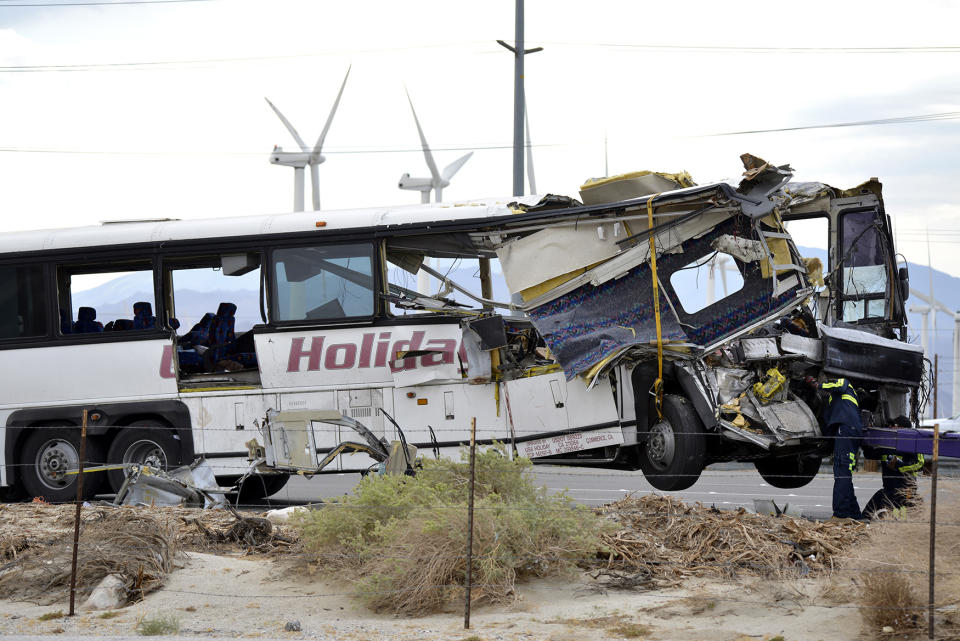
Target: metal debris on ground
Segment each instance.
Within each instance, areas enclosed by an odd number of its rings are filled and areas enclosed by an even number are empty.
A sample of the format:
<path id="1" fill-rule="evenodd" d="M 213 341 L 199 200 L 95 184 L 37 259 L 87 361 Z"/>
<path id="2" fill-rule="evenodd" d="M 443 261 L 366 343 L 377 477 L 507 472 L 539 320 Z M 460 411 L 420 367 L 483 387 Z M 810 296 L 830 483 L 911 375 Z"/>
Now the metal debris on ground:
<path id="1" fill-rule="evenodd" d="M 226 502 L 224 494 L 231 489 L 218 486 L 212 469 L 205 459 L 199 458 L 190 464 L 167 472 L 148 465 L 131 465 L 126 471 L 126 477 L 114 500 L 115 505 L 178 506 L 216 508 L 223 507 Z"/>
<path id="2" fill-rule="evenodd" d="M 678 585 L 685 577 L 730 577 L 739 575 L 782 576 L 789 574 L 812 574 L 833 569 L 842 552 L 866 534 L 866 525 L 856 522 L 820 522 L 750 513 L 745 510 L 722 511 L 699 504 L 688 505 L 672 497 L 652 495 L 641 497 L 628 497 L 599 509 L 600 513 L 613 520 L 620 528 L 601 537 L 610 554 L 596 578 L 605 575 L 612 587 L 629 586 L 665 587 Z"/>

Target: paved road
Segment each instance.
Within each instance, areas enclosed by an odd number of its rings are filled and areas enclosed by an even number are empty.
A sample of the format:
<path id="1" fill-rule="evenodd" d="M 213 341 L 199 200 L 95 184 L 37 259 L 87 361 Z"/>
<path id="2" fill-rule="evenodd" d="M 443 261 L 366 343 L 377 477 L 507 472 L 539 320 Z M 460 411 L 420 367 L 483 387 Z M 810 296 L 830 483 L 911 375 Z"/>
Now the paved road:
<path id="1" fill-rule="evenodd" d="M 804 488 L 786 490 L 767 485 L 753 469 L 715 471 L 707 470 L 693 487 L 674 494 L 689 502 L 699 502 L 722 509 L 733 509 L 739 506 L 753 508 L 755 499 L 772 499 L 781 507 L 788 503 L 810 518 L 827 518 L 831 515 L 832 475 L 820 474 Z M 642 473 L 599 469 L 538 466 L 533 469 L 538 483 L 546 486 L 551 493 L 566 491 L 577 502 L 588 505 L 600 505 L 617 500 L 630 493 L 648 494 L 657 492 L 644 479 Z M 262 503 L 282 505 L 317 501 L 350 493 L 359 479 L 357 474 L 317 475 L 311 479 L 293 477 L 285 488 Z M 873 473 L 858 473 L 855 477 L 855 489 L 862 507 L 881 485 L 880 475 Z"/>

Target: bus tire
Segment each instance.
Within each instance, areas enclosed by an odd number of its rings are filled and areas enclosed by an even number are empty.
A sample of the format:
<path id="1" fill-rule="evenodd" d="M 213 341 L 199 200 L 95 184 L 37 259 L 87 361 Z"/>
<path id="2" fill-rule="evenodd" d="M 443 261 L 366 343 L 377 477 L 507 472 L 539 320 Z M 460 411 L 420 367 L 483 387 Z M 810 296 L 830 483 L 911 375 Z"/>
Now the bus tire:
<path id="1" fill-rule="evenodd" d="M 21 482 L 28 498 L 40 497 L 51 503 L 69 502 L 77 498 L 77 475 L 64 475 L 64 471 L 77 468 L 79 463 L 80 439 L 80 428 L 63 426 L 42 426 L 33 429 L 24 442 L 20 452 L 20 459 L 23 463 Z M 103 471 L 84 474 L 82 499 L 86 500 L 94 497 L 102 486 L 104 479 Z M 97 438 L 87 437 L 85 466 L 90 467 L 103 464 L 104 458 L 101 442 Z"/>
<path id="2" fill-rule="evenodd" d="M 755 467 L 765 482 L 774 487 L 784 489 L 793 489 L 803 487 L 810 483 L 819 471 L 821 464 L 821 457 L 816 455 L 794 455 L 781 457 L 769 457 L 755 460 Z"/>
<path id="3" fill-rule="evenodd" d="M 640 466 L 645 478 L 654 488 L 664 491 L 677 491 L 689 488 L 696 483 L 704 467 L 706 456 L 706 432 L 694 408 L 684 397 L 676 395 L 665 395 L 662 404 L 663 420 L 651 427 L 640 453 Z"/>
<path id="4" fill-rule="evenodd" d="M 246 502 L 265 498 L 273 495 L 283 489 L 289 480 L 290 475 L 286 474 L 266 474 L 262 475 L 253 475 L 245 479 L 242 486 L 239 489 L 239 502 L 242 504 Z"/>
<path id="5" fill-rule="evenodd" d="M 179 444 L 169 428 L 148 420 L 134 421 L 129 426 L 121 427 L 114 437 L 107 453 L 107 460 L 110 465 L 124 465 L 139 464 L 150 465 L 162 470 L 175 468 L 179 459 Z M 109 483 L 114 492 L 118 491 L 122 485 L 126 474 L 125 469 L 108 470 Z"/>

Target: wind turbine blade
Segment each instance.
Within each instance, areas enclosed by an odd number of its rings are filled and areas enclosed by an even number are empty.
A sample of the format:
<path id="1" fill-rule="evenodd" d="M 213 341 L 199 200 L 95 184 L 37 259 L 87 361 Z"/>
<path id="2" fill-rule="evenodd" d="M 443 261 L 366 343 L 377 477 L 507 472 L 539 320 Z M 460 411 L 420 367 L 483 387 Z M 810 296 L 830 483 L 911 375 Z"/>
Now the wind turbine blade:
<path id="1" fill-rule="evenodd" d="M 443 181 L 449 181 L 470 158 L 473 154 L 472 150 L 448 165 L 444 170 L 442 175 Z"/>
<path id="2" fill-rule="evenodd" d="M 530 191 L 530 195 L 537 194 L 536 189 L 532 151 L 528 113 L 525 102 L 524 107 L 525 129 L 526 138 L 525 141 L 526 149 L 527 171 Z"/>
<path id="3" fill-rule="evenodd" d="M 308 152 L 309 149 L 294 127 L 272 102 L 269 99 L 265 98 L 268 104 L 275 113 L 298 144 L 303 152 Z"/>
<path id="4" fill-rule="evenodd" d="M 313 156 L 315 160 L 320 154 L 325 139 L 339 104 L 343 92 L 353 65 L 349 65 L 347 71 L 337 96 L 324 127 L 318 139 L 313 151 Z"/>
<path id="5" fill-rule="evenodd" d="M 314 211 L 320 211 L 319 183 L 319 166 L 314 163 L 310 163 L 311 174 L 312 202 Z"/>
<path id="6" fill-rule="evenodd" d="M 418 131 L 424 153 L 425 159 L 432 176 L 435 185 L 441 183 L 441 177 L 437 168 L 418 119 L 408 91 L 407 93 L 408 99 Z"/>

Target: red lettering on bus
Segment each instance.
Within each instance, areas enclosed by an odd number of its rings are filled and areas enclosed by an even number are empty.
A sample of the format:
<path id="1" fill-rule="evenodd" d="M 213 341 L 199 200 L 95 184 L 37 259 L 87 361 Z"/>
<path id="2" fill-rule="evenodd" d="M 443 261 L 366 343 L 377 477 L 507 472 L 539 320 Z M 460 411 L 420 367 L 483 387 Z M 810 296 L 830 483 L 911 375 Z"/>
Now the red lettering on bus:
<path id="1" fill-rule="evenodd" d="M 176 374 L 173 365 L 172 345 L 166 345 L 163 347 L 159 370 L 159 374 L 161 378 L 176 378 Z"/>
<path id="2" fill-rule="evenodd" d="M 305 357 L 309 357 L 307 370 L 319 370 L 324 341 L 324 336 L 318 336 L 311 339 L 311 345 L 309 350 L 304 350 L 303 345 L 306 339 L 303 337 L 296 337 L 292 339 L 290 352 L 288 360 L 288 372 L 295 372 L 300 371 L 301 360 Z"/>
<path id="3" fill-rule="evenodd" d="M 355 365 L 357 349 L 355 344 L 344 343 L 332 345 L 328 347 L 324 360 L 324 367 L 329 370 L 340 369 L 350 369 Z M 338 362 L 338 354 L 342 351 L 344 355 L 342 362 Z"/>
<path id="4" fill-rule="evenodd" d="M 427 344 L 426 349 L 436 350 L 435 352 L 421 357 L 421 364 L 424 366 L 430 366 L 454 363 L 454 355 L 457 349 L 457 342 L 452 339 L 431 339 Z"/>
<path id="5" fill-rule="evenodd" d="M 416 351 L 420 350 L 425 335 L 425 331 L 414 331 L 410 340 L 399 340 L 394 343 L 391 353 L 393 357 L 389 364 L 391 372 L 395 372 L 407 370 L 411 370 L 416 368 L 416 357 L 398 358 L 399 352 Z M 398 360 L 402 360 L 402 363 L 398 365 Z"/>
<path id="6" fill-rule="evenodd" d="M 360 355 L 358 365 L 359 368 L 370 368 L 372 347 L 375 335 L 371 333 L 364 333 L 362 339 L 360 351 Z"/>

